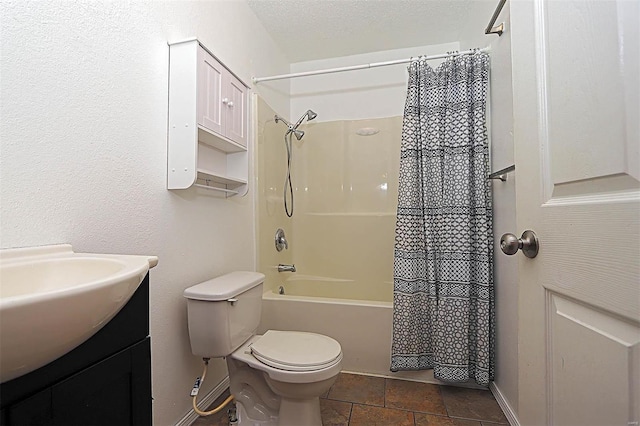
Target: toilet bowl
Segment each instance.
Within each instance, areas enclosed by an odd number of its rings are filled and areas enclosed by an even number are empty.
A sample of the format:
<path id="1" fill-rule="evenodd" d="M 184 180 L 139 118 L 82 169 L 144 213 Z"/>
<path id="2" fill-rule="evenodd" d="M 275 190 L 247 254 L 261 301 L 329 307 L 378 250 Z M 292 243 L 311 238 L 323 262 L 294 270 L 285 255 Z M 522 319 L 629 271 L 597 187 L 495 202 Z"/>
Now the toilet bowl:
<path id="1" fill-rule="evenodd" d="M 193 353 L 204 358 L 226 357 L 229 372 L 230 390 L 236 401 L 238 424 L 267 426 L 271 425 L 312 426 L 322 424 L 320 413 L 319 396 L 327 392 L 336 379 L 342 364 L 342 352 L 339 342 L 327 336 L 309 332 L 269 330 L 262 335 L 256 335 L 261 310 L 263 274 L 252 272 L 236 272 L 187 288 L 184 293 L 187 300 L 190 341 Z"/>
<path id="2" fill-rule="evenodd" d="M 283 425 L 321 425 L 319 396 L 327 392 L 336 379 L 341 369 L 342 354 L 339 343 L 327 336 L 311 333 L 269 330 L 262 336 L 254 336 L 226 359 L 228 364 L 235 363 L 234 368 L 241 369 L 242 365 L 261 373 L 260 378 L 265 381 L 269 389 L 278 397 L 280 404 L 278 418 L 274 424 Z M 231 388 L 235 388 L 234 377 L 230 374 Z M 259 420 L 263 422 L 268 419 L 259 414 Z M 242 420 L 242 411 L 238 417 Z"/>

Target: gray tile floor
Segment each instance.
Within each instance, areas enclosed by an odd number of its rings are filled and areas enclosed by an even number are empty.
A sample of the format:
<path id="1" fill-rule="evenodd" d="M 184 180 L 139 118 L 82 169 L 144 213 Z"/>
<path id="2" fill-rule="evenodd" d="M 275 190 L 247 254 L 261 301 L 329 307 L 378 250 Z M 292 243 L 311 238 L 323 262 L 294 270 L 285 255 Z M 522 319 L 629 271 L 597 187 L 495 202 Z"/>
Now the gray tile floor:
<path id="1" fill-rule="evenodd" d="M 329 392 L 320 398 L 323 422 L 324 426 L 490 426 L 509 423 L 489 390 L 482 390 L 430 384 L 355 374 L 341 373 Z M 226 409 L 214 415 L 197 419 L 194 426 L 228 426 Z M 211 405 L 216 406 L 228 396 L 228 391 Z"/>

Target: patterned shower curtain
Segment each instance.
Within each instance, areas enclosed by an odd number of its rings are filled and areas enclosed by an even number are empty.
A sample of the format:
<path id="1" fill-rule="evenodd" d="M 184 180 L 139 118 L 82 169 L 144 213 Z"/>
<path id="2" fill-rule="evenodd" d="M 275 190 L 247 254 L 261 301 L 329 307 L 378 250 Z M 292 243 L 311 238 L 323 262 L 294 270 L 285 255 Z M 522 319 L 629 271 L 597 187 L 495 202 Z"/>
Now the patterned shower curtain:
<path id="1" fill-rule="evenodd" d="M 435 378 L 449 382 L 463 382 L 473 379 L 479 384 L 487 386 L 494 376 L 494 311 L 492 257 L 493 247 L 491 195 L 488 178 L 489 158 L 485 111 L 489 64 L 488 54 L 478 53 L 450 58 L 434 70 L 423 60 L 413 60 L 409 67 L 409 82 L 403 122 L 394 263 L 394 296 L 391 371 L 433 369 Z"/>

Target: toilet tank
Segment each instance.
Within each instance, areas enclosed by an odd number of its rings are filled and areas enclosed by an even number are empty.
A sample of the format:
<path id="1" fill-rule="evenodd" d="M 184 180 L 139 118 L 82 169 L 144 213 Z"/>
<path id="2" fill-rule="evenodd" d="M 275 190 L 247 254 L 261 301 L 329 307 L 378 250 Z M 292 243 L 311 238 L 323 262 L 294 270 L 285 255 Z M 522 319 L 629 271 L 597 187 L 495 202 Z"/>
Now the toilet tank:
<path id="1" fill-rule="evenodd" d="M 233 272 L 187 288 L 184 292 L 184 297 L 187 298 L 188 324 L 192 353 L 197 356 L 209 358 L 218 357 L 224 357 L 230 355 L 256 332 L 261 318 L 261 312 L 264 275 L 256 272 Z"/>

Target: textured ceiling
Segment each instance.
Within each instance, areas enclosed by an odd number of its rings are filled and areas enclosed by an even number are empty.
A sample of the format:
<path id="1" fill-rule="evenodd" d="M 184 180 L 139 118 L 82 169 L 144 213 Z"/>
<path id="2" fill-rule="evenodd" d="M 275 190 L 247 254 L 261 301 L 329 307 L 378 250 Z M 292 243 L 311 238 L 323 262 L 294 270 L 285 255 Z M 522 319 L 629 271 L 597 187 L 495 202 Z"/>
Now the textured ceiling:
<path id="1" fill-rule="evenodd" d="M 459 41 L 462 28 L 466 25 L 477 25 L 479 29 L 484 29 L 498 0 L 247 0 L 249 5 L 291 62 L 297 62 L 401 48 L 445 43 Z M 478 16 L 478 4 L 481 4 L 482 13 Z"/>

